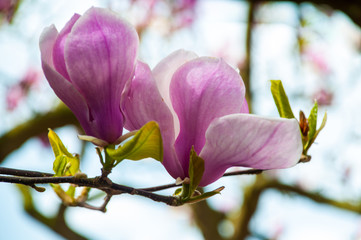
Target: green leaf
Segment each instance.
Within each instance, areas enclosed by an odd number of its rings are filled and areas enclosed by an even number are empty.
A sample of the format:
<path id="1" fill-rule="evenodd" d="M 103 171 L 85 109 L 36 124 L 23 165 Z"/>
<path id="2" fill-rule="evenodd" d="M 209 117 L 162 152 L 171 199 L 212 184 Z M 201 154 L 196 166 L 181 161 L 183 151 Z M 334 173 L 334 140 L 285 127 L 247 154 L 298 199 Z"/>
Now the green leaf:
<path id="1" fill-rule="evenodd" d="M 217 194 L 221 194 L 219 193 L 224 189 L 223 185 L 222 187 L 220 187 L 210 192 L 207 192 L 197 196 L 184 201 L 184 203 L 195 203 L 201 201 L 202 201 L 213 196 Z"/>
<path id="2" fill-rule="evenodd" d="M 182 188 L 177 188 L 174 193 L 173 195 L 176 196 L 180 195 L 182 192 Z"/>
<path id="3" fill-rule="evenodd" d="M 106 148 L 107 154 L 111 157 L 115 159 L 119 162 L 125 159 L 134 160 L 138 160 L 150 157 L 161 162 L 163 161 L 163 148 L 162 139 L 159 127 L 157 123 L 153 121 L 146 124 L 128 141 L 123 145 L 116 149 Z"/>
<path id="4" fill-rule="evenodd" d="M 79 159 L 78 155 L 72 156 L 74 155 L 70 154 L 56 133 L 50 129 L 49 130 L 49 135 L 48 133 L 49 140 L 56 158 L 53 164 L 53 169 L 55 173 L 55 176 L 72 176 L 79 172 Z"/>
<path id="5" fill-rule="evenodd" d="M 55 155 L 55 157 L 57 157 L 61 155 L 65 155 L 69 157 L 72 157 L 72 154 L 69 153 L 65 147 L 61 140 L 58 136 L 53 130 L 49 128 L 48 138 L 52 148 Z"/>
<path id="6" fill-rule="evenodd" d="M 314 136 L 314 139 L 316 139 L 318 135 L 325 126 L 327 121 L 327 112 L 325 112 L 324 116 L 319 129 L 317 130 Z"/>
<path id="7" fill-rule="evenodd" d="M 318 105 L 316 101 L 312 109 L 311 110 L 310 114 L 308 118 L 309 128 L 308 137 L 309 141 L 312 140 L 315 136 L 316 131 L 317 127 L 317 121 Z"/>
<path id="8" fill-rule="evenodd" d="M 312 139 L 310 133 L 309 135 L 307 144 L 304 147 L 304 149 L 303 154 L 306 155 L 309 149 L 316 139 L 318 135 L 325 126 L 327 121 L 327 111 L 324 115 L 323 119 L 319 128 L 315 132 L 312 136 Z M 310 116 L 311 118 L 312 111 L 311 109 L 311 113 Z M 315 124 L 317 123 L 316 121 Z"/>
<path id="9" fill-rule="evenodd" d="M 56 158 L 53 164 L 53 169 L 55 173 L 55 176 L 63 176 L 64 174 L 65 169 L 67 162 L 66 156 L 62 155 L 61 155 L 57 157 Z"/>
<path id="10" fill-rule="evenodd" d="M 189 172 L 189 177 L 190 179 L 188 196 L 186 197 L 191 197 L 194 192 L 197 188 L 202 178 L 204 171 L 204 160 L 200 157 L 197 154 L 194 149 L 194 147 L 193 145 L 190 153 Z"/>
<path id="11" fill-rule="evenodd" d="M 280 117 L 285 118 L 295 118 L 291 108 L 290 105 L 288 98 L 285 92 L 281 81 L 279 80 L 271 80 L 271 91 L 276 105 L 279 113 Z"/>

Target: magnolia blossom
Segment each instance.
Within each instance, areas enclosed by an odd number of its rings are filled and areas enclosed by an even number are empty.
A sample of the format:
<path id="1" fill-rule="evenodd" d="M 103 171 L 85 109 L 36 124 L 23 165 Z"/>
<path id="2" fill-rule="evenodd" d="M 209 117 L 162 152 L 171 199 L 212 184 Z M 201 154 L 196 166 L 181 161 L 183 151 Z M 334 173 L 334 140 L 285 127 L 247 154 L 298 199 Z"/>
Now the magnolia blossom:
<path id="1" fill-rule="evenodd" d="M 38 83 L 40 79 L 40 72 L 32 68 L 29 68 L 29 69 L 23 77 L 20 82 L 15 85 L 11 86 L 8 90 L 6 94 L 7 111 L 8 110 L 13 111 L 18 105 L 29 93 L 31 88 L 35 87 Z"/>
<path id="2" fill-rule="evenodd" d="M 133 78 L 138 45 L 138 36 L 134 28 L 111 11 L 98 8 L 91 8 L 82 16 L 75 14 L 59 33 L 53 25 L 45 29 L 41 35 L 40 44 L 42 65 L 46 78 L 56 94 L 73 112 L 82 126 L 86 134 L 97 138 L 109 143 L 114 143 L 122 134 L 124 119 L 122 111 L 122 96 L 125 92 L 127 83 Z"/>
<path id="3" fill-rule="evenodd" d="M 302 142 L 298 122 L 294 119 L 277 119 L 261 117 L 245 113 L 248 109 L 245 100 L 245 89 L 244 84 L 239 74 L 221 59 L 202 57 L 198 57 L 194 53 L 179 50 L 164 59 L 151 71 L 148 65 L 141 62 L 137 64 L 134 78 L 124 104 L 127 121 L 125 127 L 130 130 L 139 129 L 142 125 L 151 120 L 155 120 L 159 123 L 163 139 L 164 157 L 163 164 L 172 177 L 185 179 L 188 175 L 190 151 L 193 145 L 198 155 L 204 159 L 205 169 L 200 186 L 205 186 L 219 179 L 229 167 L 240 166 L 261 169 L 274 169 L 291 167 L 297 163 L 302 154 Z"/>
<path id="4" fill-rule="evenodd" d="M 20 0 L 0 0 L 0 24 L 3 19 L 4 19 L 8 22 L 11 22 L 14 16 L 15 12 L 17 8 L 20 3 Z"/>

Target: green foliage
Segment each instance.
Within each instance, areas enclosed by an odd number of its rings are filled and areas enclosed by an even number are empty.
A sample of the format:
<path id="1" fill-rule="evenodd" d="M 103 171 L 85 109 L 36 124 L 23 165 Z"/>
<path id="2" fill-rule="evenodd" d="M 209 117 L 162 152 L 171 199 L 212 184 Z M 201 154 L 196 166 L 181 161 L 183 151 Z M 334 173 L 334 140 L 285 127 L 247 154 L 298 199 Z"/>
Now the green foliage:
<path id="1" fill-rule="evenodd" d="M 314 142 L 319 133 L 324 127 L 326 123 L 327 118 L 327 114 L 325 113 L 322 123 L 319 129 L 317 131 L 317 123 L 318 105 L 316 101 L 310 113 L 308 118 L 306 119 L 302 111 L 300 113 L 300 117 L 299 122 L 300 126 L 300 130 L 302 134 L 303 149 L 304 160 L 300 159 L 303 161 L 309 161 L 310 157 L 306 155 L 309 149 Z M 276 105 L 279 113 L 280 117 L 285 118 L 295 118 L 290 105 L 289 101 L 282 84 L 281 80 L 271 80 L 271 91 Z"/>
<path id="2" fill-rule="evenodd" d="M 224 189 L 223 185 L 222 187 L 220 187 L 210 192 L 207 192 L 197 196 L 191 198 L 185 201 L 185 203 L 194 203 L 205 200 L 208 198 L 209 198 L 217 194 L 221 194 L 219 193 Z"/>
<path id="3" fill-rule="evenodd" d="M 55 132 L 50 129 L 49 130 L 48 137 L 55 156 L 55 160 L 53 164 L 53 169 L 55 173 L 55 176 L 72 176 L 79 172 L 79 159 L 78 155 L 73 156 L 73 155 L 68 152 L 61 140 Z"/>
<path id="4" fill-rule="evenodd" d="M 281 81 L 279 80 L 271 80 L 271 91 L 276 105 L 279 113 L 280 117 L 285 118 L 295 118 L 295 117 L 290 106 L 290 104 L 287 96 L 285 92 Z"/>
<path id="5" fill-rule="evenodd" d="M 110 148 L 106 148 L 106 154 L 111 158 L 117 160 L 118 163 L 124 159 L 133 160 L 139 160 L 150 157 L 161 162 L 163 161 L 163 148 L 162 139 L 159 127 L 157 123 L 152 121 L 144 125 L 134 136 L 134 137 L 127 141 L 116 149 Z"/>
<path id="6" fill-rule="evenodd" d="M 317 129 L 317 123 L 318 105 L 316 101 L 312 109 L 311 110 L 308 120 L 308 125 L 309 129 L 308 134 L 305 140 L 304 141 L 304 149 L 303 154 L 306 155 L 311 146 L 314 142 L 316 139 L 318 135 L 325 126 L 327 121 L 327 113 L 325 113 L 319 129 Z"/>
<path id="7" fill-rule="evenodd" d="M 317 102 L 315 102 L 313 108 L 312 108 L 308 118 L 309 129 L 308 134 L 308 139 L 313 139 L 316 133 L 317 123 L 318 106 Z"/>
<path id="8" fill-rule="evenodd" d="M 197 154 L 194 149 L 194 147 L 193 145 L 190 153 L 189 172 L 190 183 L 189 184 L 189 191 L 188 196 L 185 197 L 189 199 L 197 188 L 202 178 L 204 171 L 204 160 L 200 157 Z"/>
<path id="9" fill-rule="evenodd" d="M 182 199 L 182 203 L 195 203 L 204 200 L 217 194 L 225 188 L 223 187 L 218 188 L 210 192 L 200 193 L 197 188 L 203 176 L 204 170 L 204 160 L 198 156 L 194 149 L 193 145 L 190 153 L 189 170 L 189 179 L 186 178 L 181 189 L 177 189 L 173 195 L 178 196 Z"/>

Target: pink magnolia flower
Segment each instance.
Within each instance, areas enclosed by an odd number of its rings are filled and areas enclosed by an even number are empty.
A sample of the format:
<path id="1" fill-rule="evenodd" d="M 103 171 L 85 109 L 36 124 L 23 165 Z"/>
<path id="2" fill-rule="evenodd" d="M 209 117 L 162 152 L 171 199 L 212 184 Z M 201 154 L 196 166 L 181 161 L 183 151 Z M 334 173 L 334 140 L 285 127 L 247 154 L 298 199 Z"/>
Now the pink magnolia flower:
<path id="1" fill-rule="evenodd" d="M 19 104 L 22 100 L 24 100 L 29 93 L 31 89 L 37 85 L 40 79 L 40 72 L 32 68 L 29 68 L 25 75 L 23 77 L 20 82 L 19 82 L 15 85 L 11 86 L 8 90 L 6 96 L 7 110 L 11 111 L 15 109 Z"/>
<path id="2" fill-rule="evenodd" d="M 164 149 L 164 157 L 163 164 L 172 177 L 184 179 L 188 174 L 190 151 L 193 145 L 198 155 L 205 160 L 205 169 L 200 186 L 205 186 L 219 179 L 229 167 L 240 166 L 261 169 L 274 169 L 291 167 L 297 163 L 302 154 L 302 142 L 298 122 L 294 119 L 280 119 L 266 118 L 248 114 L 245 100 L 245 88 L 242 79 L 238 73 L 221 59 L 202 57 L 198 57 L 194 53 L 180 50 L 171 54 L 163 60 L 151 71 L 145 63 L 138 62 L 135 73 L 135 77 L 132 81 L 125 103 L 125 113 L 127 120 L 125 127 L 130 130 L 139 129 L 142 125 L 151 120 L 158 121 L 162 133 Z"/>
<path id="3" fill-rule="evenodd" d="M 322 88 L 318 90 L 313 94 L 312 99 L 317 101 L 318 105 L 323 106 L 330 106 L 332 104 L 333 98 L 334 96 L 332 92 L 326 89 Z"/>
<path id="4" fill-rule="evenodd" d="M 0 0 L 0 20 L 3 20 L 3 18 L 7 20 L 7 22 L 11 22 L 13 18 L 17 7 L 20 3 L 20 1 L 18 0 Z"/>
<path id="5" fill-rule="evenodd" d="M 59 33 L 53 25 L 43 31 L 40 42 L 42 65 L 46 78 L 56 94 L 73 112 L 84 129 L 86 134 L 103 140 L 109 143 L 114 143 L 122 134 L 124 119 L 122 109 L 122 96 L 125 91 L 127 83 L 133 78 L 138 45 L 138 35 L 133 27 L 109 10 L 97 8 L 91 8 L 82 16 L 75 14 Z"/>
<path id="6" fill-rule="evenodd" d="M 0 11 L 6 11 L 10 9 L 14 4 L 14 1 L 12 0 L 0 0 Z"/>

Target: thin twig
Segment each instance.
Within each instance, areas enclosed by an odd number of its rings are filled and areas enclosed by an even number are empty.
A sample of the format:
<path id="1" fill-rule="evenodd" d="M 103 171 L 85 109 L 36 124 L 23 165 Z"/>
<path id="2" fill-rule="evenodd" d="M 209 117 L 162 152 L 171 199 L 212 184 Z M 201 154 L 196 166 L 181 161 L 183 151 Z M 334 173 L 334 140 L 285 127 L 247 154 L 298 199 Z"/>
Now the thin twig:
<path id="1" fill-rule="evenodd" d="M 180 185 L 178 185 L 175 183 L 172 184 L 162 185 L 154 187 L 144 188 L 139 189 L 141 190 L 150 192 L 154 192 L 163 190 L 179 186 Z"/>
<path id="2" fill-rule="evenodd" d="M 53 183 L 57 184 L 62 183 L 68 183 L 75 184 L 79 186 L 85 186 L 99 189 L 105 192 L 119 191 L 133 195 L 137 195 L 152 199 L 153 200 L 158 202 L 162 202 L 168 205 L 175 206 L 182 205 L 178 198 L 170 196 L 164 196 L 160 195 L 140 189 L 137 189 L 130 187 L 114 183 L 108 178 L 106 182 L 101 178 L 79 178 L 71 176 L 65 177 L 20 177 L 4 176 L 0 176 L 0 182 L 4 182 L 21 184 L 31 186 L 35 184 L 42 184 Z"/>
<path id="3" fill-rule="evenodd" d="M 0 174 L 7 175 L 19 176 L 30 177 L 50 177 L 54 175 L 54 174 L 47 173 L 35 171 L 23 170 L 8 168 L 4 167 L 0 167 Z"/>
<path id="4" fill-rule="evenodd" d="M 175 183 L 147 188 L 142 188 L 138 189 L 114 183 L 110 179 L 104 175 L 104 168 L 101 177 L 92 178 L 72 176 L 58 177 L 53 177 L 53 174 L 40 172 L 15 169 L 0 167 L 0 182 L 15 183 L 29 186 L 39 191 L 44 191 L 46 189 L 36 186 L 36 184 L 45 184 L 52 183 L 54 184 L 67 183 L 94 188 L 104 191 L 107 195 L 106 199 L 102 206 L 96 207 L 90 205 L 84 202 L 79 204 L 79 206 L 97 210 L 104 211 L 107 204 L 112 196 L 118 194 L 127 193 L 133 195 L 139 195 L 153 200 L 158 202 L 162 202 L 172 206 L 178 206 L 182 204 L 177 197 L 169 196 L 165 196 L 153 193 L 154 192 L 179 186 Z M 251 174 L 258 174 L 263 172 L 263 170 L 253 169 L 248 170 L 244 170 L 226 173 L 222 176 L 229 176 Z M 3 176 L 5 175 L 14 175 L 12 176 Z"/>
<path id="5" fill-rule="evenodd" d="M 85 202 L 80 203 L 76 206 L 82 207 L 93 210 L 101 211 L 102 212 L 106 212 L 106 207 L 110 200 L 113 195 L 109 194 L 107 194 L 102 205 L 100 207 L 96 207 L 89 204 Z"/>

